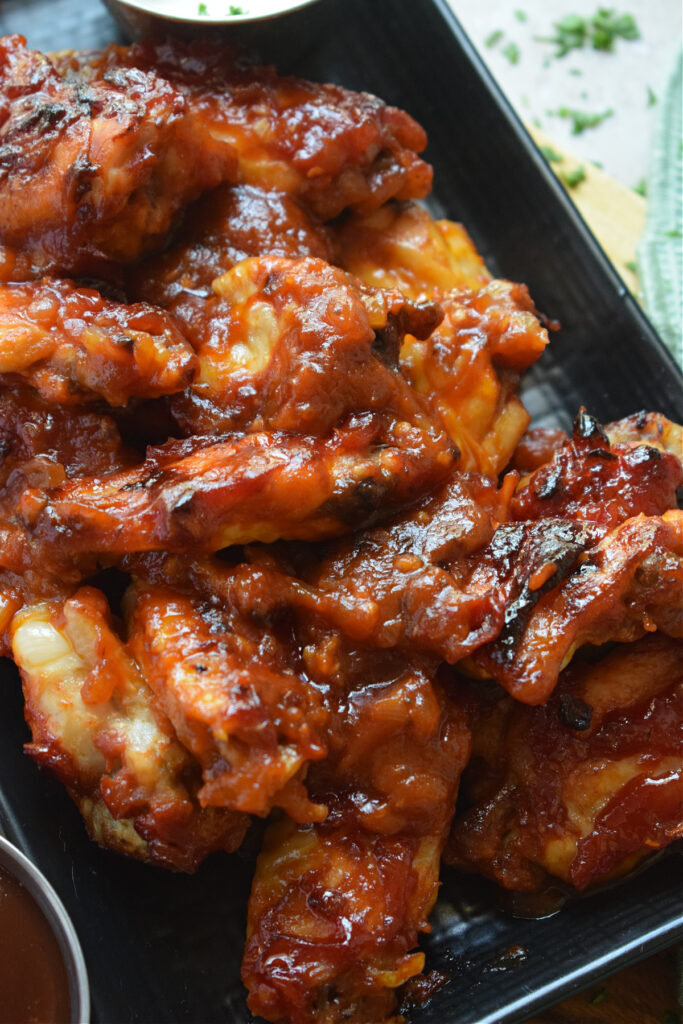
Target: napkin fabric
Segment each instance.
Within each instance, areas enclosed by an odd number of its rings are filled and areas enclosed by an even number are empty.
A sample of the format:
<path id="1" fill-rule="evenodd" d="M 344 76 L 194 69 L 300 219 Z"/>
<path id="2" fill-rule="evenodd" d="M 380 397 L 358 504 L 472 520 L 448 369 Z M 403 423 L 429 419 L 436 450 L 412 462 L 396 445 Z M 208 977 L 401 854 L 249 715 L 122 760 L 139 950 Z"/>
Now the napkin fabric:
<path id="1" fill-rule="evenodd" d="M 638 248 L 638 266 L 643 300 L 649 316 L 679 364 L 683 368 L 683 73 L 683 50 L 681 50 L 665 91 L 660 101 L 658 116 L 655 124 L 649 181 L 646 228 Z"/>

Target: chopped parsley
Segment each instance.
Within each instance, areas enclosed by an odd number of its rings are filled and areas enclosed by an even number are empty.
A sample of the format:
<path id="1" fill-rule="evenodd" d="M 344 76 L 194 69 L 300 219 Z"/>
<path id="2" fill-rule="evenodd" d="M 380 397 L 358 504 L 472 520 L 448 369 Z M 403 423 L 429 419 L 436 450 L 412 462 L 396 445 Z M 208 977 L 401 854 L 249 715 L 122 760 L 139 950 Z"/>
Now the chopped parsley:
<path id="1" fill-rule="evenodd" d="M 528 17 L 525 11 L 520 9 L 516 9 L 514 13 L 517 20 L 522 23 L 527 21 Z"/>
<path id="2" fill-rule="evenodd" d="M 488 48 L 492 48 L 496 46 L 502 39 L 504 34 L 502 30 L 498 29 L 490 33 L 490 35 L 485 39 L 485 44 Z"/>
<path id="3" fill-rule="evenodd" d="M 636 274 L 638 273 L 638 269 L 637 264 L 635 260 L 629 260 L 625 261 L 624 265 L 631 273 Z"/>
<path id="4" fill-rule="evenodd" d="M 682 238 L 682 233 L 680 229 L 674 228 L 664 232 L 664 236 L 670 238 Z"/>
<path id="5" fill-rule="evenodd" d="M 561 170 L 560 176 L 565 185 L 570 188 L 574 188 L 586 179 L 586 171 L 584 165 L 579 165 L 574 170 L 565 172 Z"/>
<path id="6" fill-rule="evenodd" d="M 549 163 L 562 162 L 563 156 L 556 151 L 549 145 L 543 145 L 538 148 L 542 154 Z"/>
<path id="7" fill-rule="evenodd" d="M 634 186 L 633 191 L 639 195 L 645 197 L 647 194 L 647 183 L 645 179 L 642 179 Z"/>
<path id="8" fill-rule="evenodd" d="M 511 65 L 515 65 L 519 63 L 520 57 L 520 51 L 518 45 L 510 40 L 502 51 L 503 57 L 504 55 Z"/>
<path id="9" fill-rule="evenodd" d="M 657 104 L 658 98 L 652 89 L 648 84 L 647 91 L 647 104 L 648 108 L 653 106 Z"/>
<path id="10" fill-rule="evenodd" d="M 241 6 L 233 5 L 231 4 L 229 7 L 229 15 L 241 15 L 246 13 Z"/>
<path id="11" fill-rule="evenodd" d="M 202 16 L 206 16 L 208 13 L 208 11 L 206 3 L 199 2 L 198 5 L 198 15 Z"/>
<path id="12" fill-rule="evenodd" d="M 541 41 L 553 44 L 556 48 L 554 56 L 558 58 L 565 56 L 574 49 L 581 49 L 589 46 L 596 50 L 612 53 L 616 38 L 632 41 L 640 38 L 640 33 L 634 17 L 627 13 L 620 14 L 613 8 L 600 7 L 590 19 L 577 14 L 569 14 L 553 25 L 555 35 L 547 37 L 539 37 Z"/>
<path id="13" fill-rule="evenodd" d="M 549 114 L 555 114 L 564 119 L 571 121 L 571 128 L 572 134 L 577 135 L 581 134 L 586 130 L 594 128 L 600 125 L 604 120 L 613 115 L 613 111 L 611 108 L 604 112 L 594 114 L 566 107 L 561 107 L 556 112 L 549 111 Z"/>
<path id="14" fill-rule="evenodd" d="M 612 8 L 599 8 L 596 14 L 591 21 L 590 26 L 591 40 L 593 48 L 597 50 L 612 51 L 614 47 L 614 42 L 618 37 L 628 41 L 634 41 L 640 38 L 640 33 L 635 20 L 631 14 L 619 14 Z"/>

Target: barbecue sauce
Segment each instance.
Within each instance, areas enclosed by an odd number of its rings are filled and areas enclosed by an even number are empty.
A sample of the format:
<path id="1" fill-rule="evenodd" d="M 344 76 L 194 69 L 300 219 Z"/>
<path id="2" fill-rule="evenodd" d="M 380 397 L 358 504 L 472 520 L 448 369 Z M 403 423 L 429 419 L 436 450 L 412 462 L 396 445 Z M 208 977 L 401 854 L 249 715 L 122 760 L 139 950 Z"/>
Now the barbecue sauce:
<path id="1" fill-rule="evenodd" d="M 67 1024 L 70 1020 L 70 1000 L 67 974 L 57 940 L 39 906 L 25 887 L 0 866 L 0 1024 Z"/>

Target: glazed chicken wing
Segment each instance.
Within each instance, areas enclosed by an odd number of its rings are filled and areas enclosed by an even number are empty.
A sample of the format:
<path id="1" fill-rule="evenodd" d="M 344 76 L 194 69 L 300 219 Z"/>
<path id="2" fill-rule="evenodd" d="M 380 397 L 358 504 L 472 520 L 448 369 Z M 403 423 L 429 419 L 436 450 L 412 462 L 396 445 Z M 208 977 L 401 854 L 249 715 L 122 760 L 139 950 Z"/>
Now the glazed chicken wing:
<path id="1" fill-rule="evenodd" d="M 21 281 L 48 272 L 105 276 L 112 262 L 129 262 L 163 241 L 177 211 L 204 191 L 235 175 L 235 157 L 230 144 L 215 142 L 201 121 L 192 115 L 183 93 L 152 69 L 118 67 L 88 82 L 65 65 L 58 68 L 44 55 L 28 49 L 22 36 L 9 36 L 0 41 L 0 245 L 4 247 L 1 278 Z"/>
<path id="2" fill-rule="evenodd" d="M 465 786 L 467 809 L 456 819 L 446 858 L 464 869 L 486 874 L 510 889 L 531 890 L 542 888 L 549 875 L 580 889 L 611 879 L 631 869 L 638 861 L 683 835 L 683 644 L 658 634 L 616 649 L 596 663 L 575 663 L 561 675 L 560 685 L 546 705 L 532 709 L 507 698 L 493 700 L 473 695 L 474 748 Z"/>
<path id="3" fill-rule="evenodd" d="M 420 933 L 430 929 L 426 920 L 436 898 L 440 855 L 455 802 L 460 774 L 469 754 L 469 734 L 463 716 L 418 667 L 405 669 L 393 679 L 379 682 L 361 655 L 356 670 L 365 671 L 366 683 L 350 695 L 347 715 L 334 734 L 332 762 L 321 765 L 308 787 L 329 803 L 330 812 L 324 823 L 302 827 L 284 821 L 271 827 L 257 865 L 248 912 L 248 935 L 242 973 L 252 1011 L 271 1021 L 371 1024 L 386 1019 L 396 1007 L 396 988 L 423 969 L 424 954 L 413 951 Z M 321 635 L 318 658 L 314 655 L 315 641 L 308 649 L 308 660 L 328 680 L 339 670 L 329 652 L 329 637 Z"/>
<path id="4" fill-rule="evenodd" d="M 461 469 L 496 475 L 506 466 L 530 419 L 516 393 L 520 374 L 539 358 L 548 342 L 547 330 L 540 322 L 525 286 L 492 279 L 462 226 L 446 221 L 436 221 L 415 204 L 392 205 L 365 217 L 353 217 L 343 223 L 335 237 L 340 265 L 373 287 L 396 287 L 416 301 L 428 297 L 438 300 L 445 313 L 442 323 L 424 340 L 407 334 L 399 357 L 404 372 L 419 394 L 423 395 L 461 451 Z"/>
<path id="5" fill-rule="evenodd" d="M 26 715 L 33 737 L 27 749 L 36 760 L 50 769 L 63 781 L 79 807 L 92 837 L 103 845 L 135 857 L 179 870 L 193 870 L 208 853 L 218 849 L 233 850 L 241 843 L 248 820 L 246 816 L 221 808 L 200 806 L 197 795 L 201 782 L 195 762 L 177 739 L 169 721 L 155 701 L 141 671 L 113 629 L 104 595 L 92 588 L 83 588 L 65 602 L 47 602 L 23 609 L 12 622 L 12 654 L 22 676 L 26 701 Z"/>
<path id="6" fill-rule="evenodd" d="M 323 728 L 326 717 L 319 692 L 293 671 L 290 657 L 262 622 L 251 625 L 223 604 L 219 613 L 214 605 L 182 594 L 168 587 L 138 583 L 128 598 L 131 648 L 148 684 L 184 744 L 201 765 L 203 784 L 197 795 L 202 806 L 226 807 L 265 816 L 273 805 L 284 807 L 298 821 L 320 820 L 326 810 L 309 802 L 301 781 L 308 763 L 326 756 Z"/>
<path id="7" fill-rule="evenodd" d="M 0 375 L 20 377 L 28 382 L 47 400 L 62 405 L 101 398 L 113 406 L 123 405 L 132 397 L 151 398 L 183 390 L 196 374 L 197 360 L 172 318 L 159 309 L 144 303 L 126 306 L 107 300 L 95 290 L 77 287 L 69 281 L 44 279 L 34 283 L 0 285 Z"/>
<path id="8" fill-rule="evenodd" d="M 104 79 L 115 69 L 152 70 L 181 93 L 191 114 L 216 144 L 237 153 L 237 182 L 275 189 L 294 195 L 322 220 L 332 219 L 348 207 L 372 210 L 391 198 L 406 199 L 423 197 L 431 189 L 432 169 L 418 156 L 428 141 L 422 128 L 407 114 L 366 93 L 351 92 L 336 85 L 313 83 L 292 77 L 278 76 L 273 68 L 251 65 L 242 59 L 232 59 L 224 48 L 205 43 L 165 43 L 140 43 L 127 48 L 111 46 L 100 57 L 85 56 L 89 75 Z"/>
<path id="9" fill-rule="evenodd" d="M 265 433 L 219 439 L 197 437 L 151 449 L 141 467 L 105 477 L 82 478 L 48 490 L 26 489 L 17 506 L 35 559 L 47 565 L 94 553 L 113 555 L 155 550 L 211 552 L 227 546 L 255 540 L 270 541 L 280 538 L 318 539 L 346 532 L 350 526 L 371 522 L 434 488 L 447 474 L 453 463 L 453 452 L 442 440 L 406 423 L 388 423 L 380 416 L 361 416 L 328 439 L 283 434 Z"/>
<path id="10" fill-rule="evenodd" d="M 196 309 L 176 308 L 176 313 L 199 357 L 199 375 L 193 386 L 170 404 L 174 415 L 186 432 L 209 433 L 231 430 L 286 430 L 325 436 L 348 415 L 384 410 L 405 421 L 432 428 L 425 404 L 416 396 L 397 366 L 399 343 L 408 329 L 424 337 L 441 318 L 440 308 L 431 303 L 411 304 L 398 292 L 369 292 L 341 271 L 315 258 L 295 260 L 274 256 L 246 259 L 213 283 L 213 297 Z"/>
<path id="11" fill-rule="evenodd" d="M 462 469 L 496 476 L 506 467 L 531 418 L 517 395 L 520 374 L 539 358 L 548 342 L 547 329 L 540 323 L 526 286 L 495 279 L 476 291 L 451 293 L 438 299 L 445 315 L 441 324 L 424 341 L 408 335 L 401 350 L 400 365 L 418 393 L 424 396 L 433 412 L 439 416 L 449 435 L 461 452 L 460 465 Z"/>
<path id="12" fill-rule="evenodd" d="M 12 388 L 6 387 L 0 391 L 0 450 L 3 456 L 0 465 L 0 651 L 9 654 L 7 631 L 12 615 L 24 605 L 57 597 L 67 598 L 81 577 L 81 572 L 63 564 L 51 573 L 49 559 L 37 564 L 33 562 L 24 532 L 16 521 L 17 506 L 26 488 L 59 486 L 73 476 L 104 474 L 134 465 L 135 457 L 124 445 L 113 420 L 88 408 L 55 405 L 40 398 L 38 394 L 25 384 Z"/>

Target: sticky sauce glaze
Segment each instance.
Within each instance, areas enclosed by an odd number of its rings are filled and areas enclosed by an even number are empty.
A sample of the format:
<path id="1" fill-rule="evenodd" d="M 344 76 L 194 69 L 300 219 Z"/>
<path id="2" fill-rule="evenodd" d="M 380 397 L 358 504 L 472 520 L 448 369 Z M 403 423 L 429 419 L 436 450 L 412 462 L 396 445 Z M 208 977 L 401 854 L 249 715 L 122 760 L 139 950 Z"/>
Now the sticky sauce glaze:
<path id="1" fill-rule="evenodd" d="M 70 1003 L 67 974 L 57 940 L 38 905 L 25 887 L 0 866 L 0 1024 L 67 1024 L 70 1020 Z"/>

